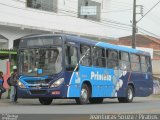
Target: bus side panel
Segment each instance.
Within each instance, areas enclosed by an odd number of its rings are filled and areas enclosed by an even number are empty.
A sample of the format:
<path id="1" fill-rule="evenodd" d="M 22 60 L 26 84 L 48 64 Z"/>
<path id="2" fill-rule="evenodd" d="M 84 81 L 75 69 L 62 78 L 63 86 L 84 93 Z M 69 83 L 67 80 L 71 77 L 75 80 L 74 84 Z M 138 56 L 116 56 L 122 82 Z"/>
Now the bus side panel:
<path id="1" fill-rule="evenodd" d="M 121 74 L 119 80 L 120 81 L 122 80 L 123 83 L 121 88 L 118 87 L 118 84 L 117 86 L 117 90 L 116 88 L 117 91 L 117 97 L 126 97 L 126 93 L 127 87 L 129 83 L 134 83 L 128 79 L 130 79 L 130 74 L 131 76 L 130 72 L 119 70 L 120 72 L 119 73 Z M 116 87 L 116 85 L 114 86 Z M 120 84 L 121 84 L 122 83 L 120 83 Z"/>
<path id="2" fill-rule="evenodd" d="M 135 96 L 141 97 L 150 96 L 148 95 L 152 94 L 153 88 L 153 82 L 151 74 L 144 73 L 144 74 L 136 72 L 127 72 L 127 74 L 126 75 L 121 77 L 120 79 L 124 80 L 123 81 L 123 85 L 119 90 L 117 96 L 118 97 L 126 97 L 126 92 L 128 84 L 132 84 L 134 87 Z"/>
<path id="3" fill-rule="evenodd" d="M 80 92 L 82 84 L 85 81 L 89 81 L 92 87 L 92 97 L 111 97 L 124 96 L 127 84 L 128 76 L 126 71 L 116 70 L 104 68 L 91 67 L 79 66 L 79 70 L 78 72 L 74 72 L 72 76 L 71 77 L 69 86 L 68 91 L 67 97 L 78 97 L 80 96 Z M 123 77 L 126 79 L 121 79 L 121 77 Z"/>
<path id="4" fill-rule="evenodd" d="M 153 82 L 152 77 L 150 73 L 132 73 L 131 78 L 131 79 L 133 82 L 135 86 L 135 96 L 143 97 L 148 96 L 151 94 L 152 94 L 153 88 Z"/>
<path id="5" fill-rule="evenodd" d="M 90 74 L 90 79 L 92 86 L 92 97 L 112 97 L 115 93 L 114 86 L 114 82 L 116 82 L 116 78 L 114 81 L 113 79 L 114 73 L 113 69 L 101 68 L 99 68 L 93 67 L 89 74 Z M 84 72 L 83 74 L 85 74 Z"/>
<path id="6" fill-rule="evenodd" d="M 70 85 L 68 89 L 67 97 L 79 97 L 81 88 L 84 81 L 89 81 L 92 87 L 92 97 L 126 97 L 126 93 L 127 87 L 129 83 L 133 84 L 135 93 L 135 96 L 147 96 L 151 94 L 152 94 L 153 82 L 150 74 L 146 74 L 130 72 L 125 71 L 121 70 L 115 70 L 111 69 L 103 68 L 90 67 L 80 66 L 78 72 L 74 72 L 72 76 L 70 78 Z"/>
<path id="7" fill-rule="evenodd" d="M 92 87 L 92 97 L 104 97 L 109 96 L 109 98 L 112 94 L 113 89 L 113 85 L 111 81 L 111 77 L 107 80 L 107 75 L 105 80 L 103 79 L 102 75 L 105 75 L 105 72 L 109 77 L 109 74 L 113 74 L 113 69 L 108 75 L 108 70 L 105 69 L 105 70 L 101 68 L 96 68 L 81 66 L 79 66 L 79 71 L 77 72 L 73 72 L 73 74 L 71 75 L 68 91 L 67 97 L 80 97 L 80 92 L 83 82 L 86 81 L 90 82 L 90 83 Z M 99 78 L 98 76 L 99 74 Z"/>

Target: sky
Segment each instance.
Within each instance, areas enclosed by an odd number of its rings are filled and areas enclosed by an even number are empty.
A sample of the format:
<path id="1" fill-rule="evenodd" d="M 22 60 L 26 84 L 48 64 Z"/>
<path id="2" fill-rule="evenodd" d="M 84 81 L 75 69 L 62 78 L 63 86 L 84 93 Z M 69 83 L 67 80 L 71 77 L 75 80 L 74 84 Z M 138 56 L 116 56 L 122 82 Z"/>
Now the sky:
<path id="1" fill-rule="evenodd" d="M 137 24 L 137 25 L 150 32 L 154 35 L 155 33 L 155 36 L 158 35 L 157 37 L 159 37 L 160 35 L 160 2 L 158 5 L 151 10 L 151 12 L 150 12 L 138 23 Z M 150 9 L 157 3 L 158 3 L 159 0 L 140 0 L 138 1 L 143 1 L 142 4 L 144 4 L 144 14 Z"/>
<path id="2" fill-rule="evenodd" d="M 111 3 L 109 7 L 110 7 L 111 11 L 114 11 L 106 14 L 106 19 L 108 19 L 122 23 L 129 25 L 132 25 L 133 13 L 133 0 L 107 0 L 108 3 Z M 138 33 L 150 35 L 155 37 L 159 37 L 160 39 L 160 2 L 156 7 L 149 12 L 142 20 L 137 23 L 138 29 Z M 120 37 L 130 35 L 132 34 L 132 30 L 131 26 L 130 29 L 126 28 L 128 26 L 121 26 L 121 28 L 125 28 L 127 30 L 116 29 L 110 30 L 112 31 L 108 33 L 109 36 L 114 37 Z M 143 14 L 145 14 L 160 0 L 137 0 L 137 5 L 143 5 L 144 7 Z M 137 14 L 137 21 L 143 17 L 139 14 Z M 114 31 L 118 31 L 118 34 L 114 35 L 116 34 L 113 35 Z M 139 8 L 137 6 L 137 12 L 139 12 Z M 113 12 L 115 11 L 117 11 L 117 12 Z"/>

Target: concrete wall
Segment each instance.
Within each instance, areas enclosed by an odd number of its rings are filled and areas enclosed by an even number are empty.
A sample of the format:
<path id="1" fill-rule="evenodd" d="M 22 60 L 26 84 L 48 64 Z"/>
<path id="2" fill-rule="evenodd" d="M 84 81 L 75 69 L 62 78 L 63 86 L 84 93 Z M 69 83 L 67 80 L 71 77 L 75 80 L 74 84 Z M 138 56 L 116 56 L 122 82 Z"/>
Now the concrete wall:
<path id="1" fill-rule="evenodd" d="M 0 39 L 0 48 L 2 49 L 4 49 L 8 48 L 8 40 L 6 39 Z"/>
<path id="2" fill-rule="evenodd" d="M 21 27 L 16 27 L 2 26 L 0 24 L 0 34 L 8 39 L 9 43 L 9 48 L 13 48 L 13 40 L 17 39 L 24 36 L 32 34 L 50 33 L 51 32 L 42 31 L 38 30 L 24 29 L 19 28 Z"/>
<path id="3" fill-rule="evenodd" d="M 13 25 L 18 27 L 27 28 L 31 28 L 40 30 L 55 31 L 62 31 L 75 32 L 73 33 L 96 35 L 103 36 L 107 36 L 106 32 L 107 28 L 102 25 L 97 24 L 97 23 L 82 19 L 81 19 L 74 17 L 69 16 L 65 14 L 60 13 L 48 12 L 34 9 L 25 7 L 27 6 L 25 2 L 21 2 L 14 0 L 6 0 L 0 2 L 4 4 L 0 4 L 0 16 L 4 16 L 0 19 L 0 23 L 4 25 Z M 69 10 L 67 1 L 71 4 L 70 5 L 75 7 L 74 9 L 76 10 L 77 5 L 72 5 L 71 3 L 73 3 L 69 0 L 66 0 L 66 3 L 65 3 L 66 7 L 62 6 L 62 1 L 65 2 L 63 0 L 58 0 L 58 7 L 61 8 L 68 8 Z M 75 0 L 75 4 L 77 4 L 76 2 Z"/>
<path id="4" fill-rule="evenodd" d="M 158 76 L 160 79 L 160 60 L 152 60 L 152 65 L 153 71 L 153 75 Z"/>

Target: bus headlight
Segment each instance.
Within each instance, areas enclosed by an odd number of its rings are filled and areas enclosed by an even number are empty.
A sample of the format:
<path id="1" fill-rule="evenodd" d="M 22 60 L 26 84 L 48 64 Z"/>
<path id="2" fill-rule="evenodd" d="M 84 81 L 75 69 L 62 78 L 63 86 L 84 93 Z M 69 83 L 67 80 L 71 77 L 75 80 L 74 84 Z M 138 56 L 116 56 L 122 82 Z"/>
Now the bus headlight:
<path id="1" fill-rule="evenodd" d="M 57 80 L 50 86 L 51 88 L 60 86 L 60 83 L 61 85 L 64 81 L 64 78 L 61 78 Z"/>
<path id="2" fill-rule="evenodd" d="M 21 88 L 26 88 L 22 82 L 18 81 L 18 86 Z"/>

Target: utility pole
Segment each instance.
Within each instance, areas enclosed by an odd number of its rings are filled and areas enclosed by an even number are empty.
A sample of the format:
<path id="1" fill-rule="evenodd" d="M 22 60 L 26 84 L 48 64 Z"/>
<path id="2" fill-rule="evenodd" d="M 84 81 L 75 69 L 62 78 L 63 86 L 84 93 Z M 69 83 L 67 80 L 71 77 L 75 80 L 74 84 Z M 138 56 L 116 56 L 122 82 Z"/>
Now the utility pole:
<path id="1" fill-rule="evenodd" d="M 132 48 L 134 48 L 135 50 L 136 46 L 136 0 L 133 0 L 133 19 L 132 32 Z"/>

